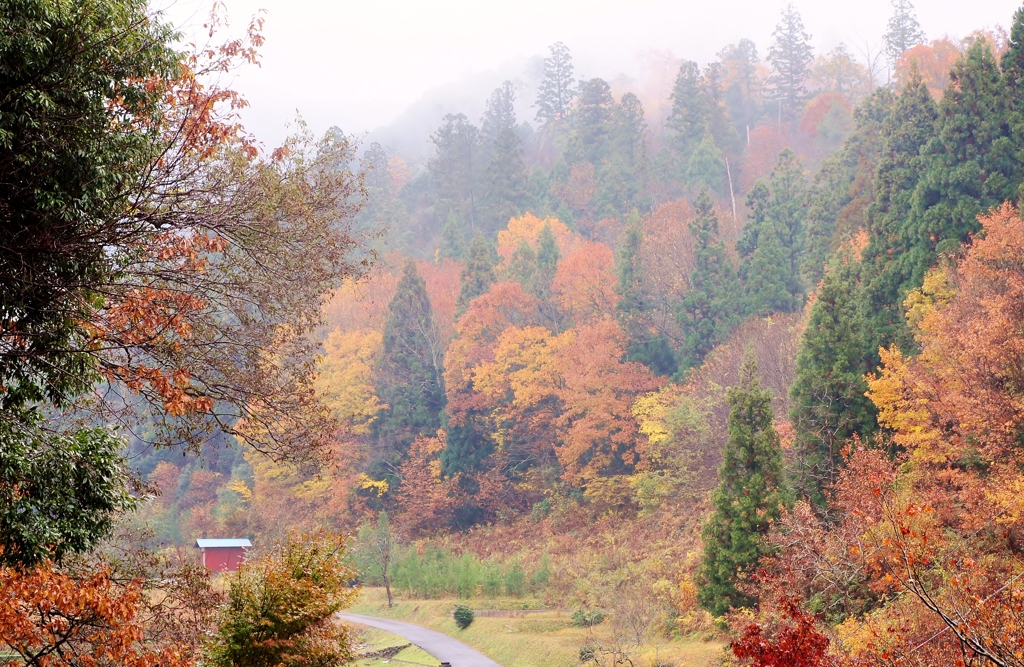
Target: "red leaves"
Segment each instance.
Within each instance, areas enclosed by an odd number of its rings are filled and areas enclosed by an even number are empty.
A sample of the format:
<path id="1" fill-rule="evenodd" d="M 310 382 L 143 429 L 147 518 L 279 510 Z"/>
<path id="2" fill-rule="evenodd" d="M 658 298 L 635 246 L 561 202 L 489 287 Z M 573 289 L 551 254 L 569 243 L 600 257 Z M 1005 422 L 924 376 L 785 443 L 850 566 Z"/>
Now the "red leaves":
<path id="1" fill-rule="evenodd" d="M 760 623 L 750 623 L 738 639 L 729 646 L 739 660 L 754 667 L 824 667 L 835 663 L 827 654 L 830 643 L 830 639 L 815 628 L 816 622 L 814 617 L 800 609 L 798 597 L 783 597 L 777 602 L 784 619 L 782 626 L 769 630 Z"/>

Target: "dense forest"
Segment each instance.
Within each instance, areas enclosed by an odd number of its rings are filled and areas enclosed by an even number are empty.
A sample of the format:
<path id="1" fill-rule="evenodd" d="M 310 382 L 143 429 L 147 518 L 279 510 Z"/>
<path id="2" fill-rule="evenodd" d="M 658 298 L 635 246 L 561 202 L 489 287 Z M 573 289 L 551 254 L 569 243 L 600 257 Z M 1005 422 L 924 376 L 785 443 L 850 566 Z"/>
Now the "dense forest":
<path id="1" fill-rule="evenodd" d="M 246 37 L 190 53 L 173 51 L 171 28 L 146 18 L 143 2 L 91 0 L 79 12 L 40 0 L 0 20 L 15 38 L 0 42 L 9 69 L 0 116 L 2 202 L 0 337 L 0 608 L 0 642 L 33 664 L 74 664 L 84 640 L 45 640 L 55 626 L 35 596 L 114 598 L 123 607 L 73 617 L 116 650 L 104 664 L 246 664 L 242 629 L 263 582 L 280 580 L 304 557 L 338 590 L 356 578 L 412 596 L 530 595 L 588 618 L 645 613 L 663 634 L 728 638 L 731 665 L 1023 665 L 1022 487 L 1024 248 L 1024 8 L 1008 18 L 1011 27 L 928 41 L 908 1 L 895 0 L 880 53 L 817 52 L 795 6 L 785 7 L 766 50 L 745 39 L 725 46 L 708 65 L 682 60 L 667 104 L 598 79 L 576 80 L 570 48 L 558 42 L 546 54 L 532 118 L 519 119 L 513 82 L 495 88 L 478 123 L 455 110 L 439 119 L 425 165 L 334 131 L 319 140 L 303 130 L 274 152 L 261 152 L 237 121 L 240 96 L 205 79 L 258 59 L 262 23 L 255 19 Z M 229 588 L 226 608 L 201 574 L 168 555 L 208 536 L 250 537 L 266 554 Z M 308 632 L 284 652 L 331 646 L 333 665 L 351 658 L 348 640 L 323 621 L 352 597 L 346 590 L 315 601 Z M 196 622 L 158 624 L 163 608 L 139 600 L 152 584 Z M 75 35 L 109 51 L 113 75 L 76 45 Z M 60 68 L 47 59 L 56 44 L 76 54 Z M 153 573 L 148 584 L 117 579 L 140 568 Z M 62 662 L 37 662 L 52 641 Z"/>

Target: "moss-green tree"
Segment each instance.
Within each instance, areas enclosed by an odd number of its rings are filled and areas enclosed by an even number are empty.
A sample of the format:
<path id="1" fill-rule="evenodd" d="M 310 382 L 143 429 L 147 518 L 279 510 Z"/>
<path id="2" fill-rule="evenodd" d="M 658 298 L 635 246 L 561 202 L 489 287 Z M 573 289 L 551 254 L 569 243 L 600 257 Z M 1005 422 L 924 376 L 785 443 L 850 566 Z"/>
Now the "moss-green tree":
<path id="1" fill-rule="evenodd" d="M 494 262 L 491 248 L 482 235 L 477 234 L 471 242 L 466 263 L 460 275 L 461 286 L 456 302 L 456 317 L 461 316 L 466 310 L 473 299 L 487 292 L 495 281 Z"/>
<path id="2" fill-rule="evenodd" d="M 757 600 L 740 588 L 739 583 L 758 567 L 759 560 L 771 551 L 763 538 L 787 502 L 782 479 L 782 455 L 779 437 L 773 426 L 772 397 L 770 392 L 759 387 L 755 360 L 749 354 L 742 367 L 740 385 L 729 389 L 728 396 L 729 404 L 728 439 L 720 472 L 720 482 L 713 496 L 714 512 L 703 530 L 704 556 L 698 575 L 698 602 L 718 617 L 730 609 L 750 606 Z"/>

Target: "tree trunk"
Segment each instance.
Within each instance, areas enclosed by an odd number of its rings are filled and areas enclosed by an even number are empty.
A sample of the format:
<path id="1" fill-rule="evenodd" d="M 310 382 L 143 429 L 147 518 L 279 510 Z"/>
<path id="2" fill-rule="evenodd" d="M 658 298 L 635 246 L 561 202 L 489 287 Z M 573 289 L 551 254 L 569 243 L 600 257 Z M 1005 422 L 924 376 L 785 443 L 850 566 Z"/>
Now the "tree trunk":
<path id="1" fill-rule="evenodd" d="M 383 580 L 386 591 L 388 603 L 388 609 L 392 608 L 393 604 L 393 599 L 391 590 L 389 577 L 385 573 L 383 576 Z"/>

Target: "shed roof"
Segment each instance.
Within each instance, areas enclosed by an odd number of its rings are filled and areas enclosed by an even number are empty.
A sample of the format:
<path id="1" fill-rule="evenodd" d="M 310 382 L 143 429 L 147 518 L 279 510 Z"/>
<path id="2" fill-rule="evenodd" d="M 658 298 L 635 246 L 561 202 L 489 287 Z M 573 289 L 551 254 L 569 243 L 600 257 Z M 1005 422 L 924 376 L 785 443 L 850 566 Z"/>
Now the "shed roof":
<path id="1" fill-rule="evenodd" d="M 196 539 L 195 548 L 239 547 L 247 548 L 252 546 L 250 540 L 246 538 L 220 538 L 214 539 L 206 538 Z"/>

